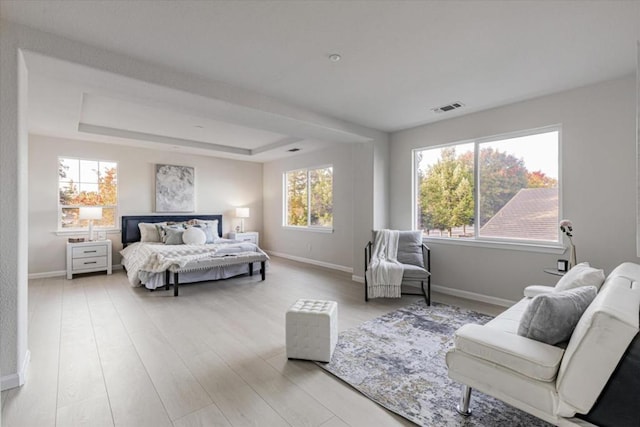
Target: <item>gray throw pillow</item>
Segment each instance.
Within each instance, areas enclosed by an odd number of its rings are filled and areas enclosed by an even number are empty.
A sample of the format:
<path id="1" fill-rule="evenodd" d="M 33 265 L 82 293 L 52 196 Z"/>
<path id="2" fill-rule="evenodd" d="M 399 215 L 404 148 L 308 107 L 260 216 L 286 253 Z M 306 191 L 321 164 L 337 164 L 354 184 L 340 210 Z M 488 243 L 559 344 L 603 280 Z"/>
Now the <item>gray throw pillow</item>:
<path id="1" fill-rule="evenodd" d="M 423 260 L 422 247 L 422 231 L 418 230 L 419 231 L 400 231 L 399 236 L 397 258 L 398 261 L 403 264 L 409 264 L 424 268 L 425 268 Z"/>
<path id="2" fill-rule="evenodd" d="M 524 312 L 519 323 L 518 335 L 553 345 L 569 340 L 578 322 L 589 305 L 596 298 L 597 290 L 595 286 L 584 286 L 578 288 L 538 295 L 533 298 Z"/>
<path id="3" fill-rule="evenodd" d="M 164 244 L 167 245 L 179 245 L 183 244 L 182 236 L 185 230 L 186 229 L 176 229 L 167 227 L 165 230 L 165 234 L 166 238 Z"/>
<path id="4" fill-rule="evenodd" d="M 193 227 L 201 229 L 205 233 L 206 239 L 205 243 L 209 244 L 210 243 L 214 243 L 218 236 L 217 235 L 217 229 L 214 231 L 212 227 L 208 224 L 195 224 L 197 225 L 193 225 Z"/>

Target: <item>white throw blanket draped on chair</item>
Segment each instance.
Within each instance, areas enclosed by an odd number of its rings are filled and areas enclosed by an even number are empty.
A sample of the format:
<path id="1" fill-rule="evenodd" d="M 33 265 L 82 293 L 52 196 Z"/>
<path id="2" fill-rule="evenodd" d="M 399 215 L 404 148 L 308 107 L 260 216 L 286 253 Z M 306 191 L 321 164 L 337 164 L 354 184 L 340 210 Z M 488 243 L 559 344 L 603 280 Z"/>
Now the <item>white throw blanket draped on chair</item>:
<path id="1" fill-rule="evenodd" d="M 401 298 L 401 285 L 404 269 L 401 263 L 397 262 L 397 257 L 399 234 L 398 230 L 380 230 L 376 232 L 372 251 L 370 264 L 366 274 L 367 278 L 368 294 L 371 298 L 383 297 L 397 298 Z"/>

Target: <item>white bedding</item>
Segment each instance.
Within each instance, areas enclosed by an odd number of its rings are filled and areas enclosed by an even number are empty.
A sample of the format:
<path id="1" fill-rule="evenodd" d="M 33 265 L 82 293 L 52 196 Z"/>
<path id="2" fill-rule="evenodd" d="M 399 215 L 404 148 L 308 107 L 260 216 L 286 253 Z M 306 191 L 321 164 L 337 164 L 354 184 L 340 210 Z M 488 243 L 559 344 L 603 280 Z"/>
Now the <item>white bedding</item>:
<path id="1" fill-rule="evenodd" d="M 126 268 L 129 281 L 132 286 L 140 286 L 146 283 L 148 279 L 166 271 L 171 265 L 178 265 L 182 267 L 191 261 L 208 256 L 220 256 L 234 253 L 252 251 L 259 251 L 258 247 L 252 243 L 220 239 L 217 243 L 202 245 L 165 245 L 161 243 L 149 243 L 136 242 L 119 251 L 123 257 L 122 265 Z M 157 283 L 150 283 L 150 289 L 157 287 Z"/>

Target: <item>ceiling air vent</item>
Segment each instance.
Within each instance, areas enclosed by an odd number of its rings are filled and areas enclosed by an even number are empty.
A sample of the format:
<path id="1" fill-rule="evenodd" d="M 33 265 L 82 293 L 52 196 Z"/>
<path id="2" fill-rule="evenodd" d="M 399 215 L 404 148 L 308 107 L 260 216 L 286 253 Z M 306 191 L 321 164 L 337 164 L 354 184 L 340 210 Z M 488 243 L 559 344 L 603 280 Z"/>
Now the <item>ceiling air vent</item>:
<path id="1" fill-rule="evenodd" d="M 298 148 L 292 148 L 286 151 L 291 152 L 296 152 L 301 150 Z"/>
<path id="2" fill-rule="evenodd" d="M 455 102 L 453 103 L 441 106 L 436 108 L 432 108 L 432 111 L 436 113 L 440 113 L 447 112 L 460 108 L 464 106 L 464 104 L 460 102 Z"/>

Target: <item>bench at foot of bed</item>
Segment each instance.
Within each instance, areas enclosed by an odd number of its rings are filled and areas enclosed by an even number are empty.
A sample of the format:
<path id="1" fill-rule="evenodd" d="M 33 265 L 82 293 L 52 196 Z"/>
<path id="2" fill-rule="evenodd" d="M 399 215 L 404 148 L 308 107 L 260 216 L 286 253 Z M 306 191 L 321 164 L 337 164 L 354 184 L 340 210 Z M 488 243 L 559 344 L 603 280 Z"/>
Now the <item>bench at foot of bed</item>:
<path id="1" fill-rule="evenodd" d="M 270 258 L 262 251 L 260 252 L 246 252 L 233 254 L 222 256 L 212 256 L 196 260 L 188 263 L 182 267 L 175 265 L 168 268 L 165 273 L 165 289 L 168 290 L 170 286 L 170 274 L 173 273 L 174 277 L 174 296 L 178 296 L 179 292 L 179 274 L 182 273 L 221 267 L 230 265 L 249 264 L 249 275 L 253 277 L 253 265 L 256 261 L 261 263 L 261 279 L 265 281 L 266 271 L 266 261 Z"/>

